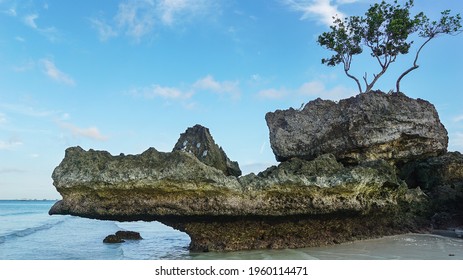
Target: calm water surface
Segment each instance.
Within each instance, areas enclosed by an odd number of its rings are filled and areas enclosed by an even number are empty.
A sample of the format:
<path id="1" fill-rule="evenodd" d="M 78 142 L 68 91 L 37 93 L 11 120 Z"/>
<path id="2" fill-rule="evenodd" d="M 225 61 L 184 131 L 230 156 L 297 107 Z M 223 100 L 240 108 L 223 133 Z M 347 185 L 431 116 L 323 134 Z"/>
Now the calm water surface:
<path id="1" fill-rule="evenodd" d="M 188 252 L 189 237 L 185 234 L 157 222 L 125 222 L 101 221 L 69 216 L 49 216 L 48 211 L 55 201 L 0 201 L 0 259 L 30 260 L 93 259 L 101 260 L 108 259 L 112 260 L 123 259 L 326 259 L 330 260 L 343 259 L 359 260 L 374 259 L 400 259 L 463 260 L 463 239 L 423 234 L 409 234 L 323 247 L 315 248 L 276 250 L 263 250 L 222 253 L 192 253 Z M 139 232 L 144 239 L 137 241 L 129 241 L 119 244 L 105 244 L 101 241 L 108 235 L 114 233 L 119 230 L 133 230 Z"/>

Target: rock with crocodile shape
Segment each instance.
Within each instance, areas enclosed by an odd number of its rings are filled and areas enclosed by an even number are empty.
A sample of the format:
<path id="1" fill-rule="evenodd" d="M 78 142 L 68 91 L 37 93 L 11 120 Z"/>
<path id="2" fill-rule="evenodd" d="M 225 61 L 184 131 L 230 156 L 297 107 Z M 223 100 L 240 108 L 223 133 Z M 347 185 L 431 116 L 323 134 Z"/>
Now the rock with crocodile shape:
<path id="1" fill-rule="evenodd" d="M 66 214 L 97 219 L 123 221 L 158 221 L 187 233 L 191 239 L 190 249 L 196 251 L 212 251 L 275 248 L 295 248 L 336 243 L 409 231 L 419 229 L 421 225 L 420 214 L 427 200 L 419 188 L 409 190 L 404 182 L 397 178 L 394 167 L 382 160 L 360 164 L 354 167 L 345 167 L 331 154 L 323 155 L 311 161 L 295 158 L 280 164 L 256 175 L 252 173 L 243 177 L 226 176 L 223 171 L 203 163 L 191 153 L 185 151 L 161 152 L 151 148 L 139 155 L 122 155 L 114 156 L 104 151 L 84 150 L 78 146 L 67 149 L 63 160 L 52 174 L 53 183 L 63 198 L 50 209 L 50 214 Z"/>

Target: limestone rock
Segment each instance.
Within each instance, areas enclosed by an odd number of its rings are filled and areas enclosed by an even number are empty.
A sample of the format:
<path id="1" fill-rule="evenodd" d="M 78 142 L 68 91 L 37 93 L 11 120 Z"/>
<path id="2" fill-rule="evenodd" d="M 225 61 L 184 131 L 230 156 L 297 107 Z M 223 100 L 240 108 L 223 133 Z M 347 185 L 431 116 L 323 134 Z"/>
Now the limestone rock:
<path id="1" fill-rule="evenodd" d="M 277 160 L 282 162 L 294 157 L 311 160 L 323 154 L 330 153 L 334 154 L 338 160 L 345 163 L 356 164 L 363 161 L 381 159 L 394 163 L 399 163 L 418 160 L 440 155 L 446 152 L 448 142 L 447 131 L 440 121 L 437 112 L 432 104 L 424 100 L 410 98 L 400 93 L 386 94 L 379 92 L 363 94 L 336 102 L 319 99 L 310 102 L 301 110 L 278 110 L 273 113 L 267 113 L 266 119 L 270 132 L 270 142 Z"/>
<path id="2" fill-rule="evenodd" d="M 397 178 L 394 167 L 382 160 L 360 164 L 354 167 L 345 167 L 332 155 L 323 155 L 311 161 L 295 158 L 258 174 L 251 174 L 238 178 L 225 175 L 222 171 L 204 164 L 191 153 L 180 151 L 161 153 L 152 148 L 139 155 L 113 156 L 103 151 L 85 151 L 79 147 L 67 149 L 63 160 L 53 173 L 54 184 L 63 198 L 50 209 L 50 214 L 68 214 L 91 218 L 124 221 L 158 221 L 190 234 L 192 250 L 229 250 L 271 248 L 292 248 L 328 244 L 413 230 L 421 226 L 417 218 L 426 200 L 420 189 L 409 190 L 404 182 Z"/>
<path id="3" fill-rule="evenodd" d="M 85 215 L 97 218 L 107 216 L 117 220 L 120 215 L 122 220 L 126 220 L 128 216 L 136 220 L 144 216 L 168 215 L 181 213 L 195 215 L 201 206 L 191 202 L 197 199 L 207 200 L 210 194 L 231 192 L 241 188 L 235 177 L 226 176 L 218 169 L 205 165 L 190 153 L 179 151 L 168 153 L 159 152 L 155 149 L 151 148 L 139 155 L 123 155 L 113 156 L 105 151 L 84 150 L 79 147 L 73 147 L 66 150 L 64 159 L 52 174 L 53 184 L 63 197 L 62 202 L 57 204 L 50 211 L 67 212 L 77 215 Z M 194 194 L 198 197 L 189 197 L 188 194 Z"/>
<path id="4" fill-rule="evenodd" d="M 130 231 L 118 231 L 114 234 L 108 235 L 103 241 L 103 243 L 107 243 L 111 244 L 116 243 L 122 243 L 126 241 L 124 240 L 139 240 L 143 239 L 138 232 Z"/>
<path id="5" fill-rule="evenodd" d="M 114 234 L 118 237 L 124 240 L 139 240 L 143 239 L 140 234 L 139 232 L 131 231 L 118 231 Z"/>
<path id="6" fill-rule="evenodd" d="M 113 244 L 116 243 L 121 243 L 126 242 L 121 238 L 116 235 L 112 234 L 104 238 L 103 243 Z"/>
<path id="7" fill-rule="evenodd" d="M 195 156 L 202 162 L 209 166 L 214 167 L 224 172 L 225 175 L 239 177 L 242 173 L 237 162 L 230 160 L 225 153 L 222 148 L 217 145 L 210 134 L 209 129 L 200 125 L 196 125 L 187 129 L 180 137 L 173 149 L 173 151 L 183 151 L 191 153 Z"/>

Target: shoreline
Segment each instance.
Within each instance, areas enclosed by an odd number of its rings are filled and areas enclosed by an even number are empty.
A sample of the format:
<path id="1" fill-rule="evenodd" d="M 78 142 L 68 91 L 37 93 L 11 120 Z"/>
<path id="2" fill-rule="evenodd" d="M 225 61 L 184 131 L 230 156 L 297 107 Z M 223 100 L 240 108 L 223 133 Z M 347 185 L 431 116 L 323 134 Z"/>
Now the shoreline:
<path id="1" fill-rule="evenodd" d="M 438 229 L 434 229 L 430 231 L 430 234 L 435 235 L 436 235 L 453 238 L 462 239 L 462 237 L 459 237 L 455 230 L 448 229 L 446 230 Z"/>

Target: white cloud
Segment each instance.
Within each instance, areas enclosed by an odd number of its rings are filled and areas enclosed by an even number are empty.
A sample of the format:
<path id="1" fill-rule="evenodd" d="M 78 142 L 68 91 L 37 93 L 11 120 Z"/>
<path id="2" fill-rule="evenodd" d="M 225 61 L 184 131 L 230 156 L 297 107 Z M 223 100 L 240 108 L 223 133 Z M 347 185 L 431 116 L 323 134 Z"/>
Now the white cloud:
<path id="1" fill-rule="evenodd" d="M 31 70 L 35 67 L 35 62 L 33 60 L 29 60 L 21 65 L 15 66 L 13 68 L 14 71 L 17 72 L 25 72 Z"/>
<path id="2" fill-rule="evenodd" d="M 5 109 L 3 110 L 9 111 L 27 116 L 34 117 L 46 117 L 51 116 L 58 113 L 59 112 L 54 111 L 44 110 L 38 109 L 20 104 L 16 104 L 0 103 L 0 108 Z"/>
<path id="3" fill-rule="evenodd" d="M 180 13 L 185 10 L 188 9 L 189 5 L 188 6 L 188 1 L 184 0 L 161 0 L 159 3 L 158 9 L 159 9 L 161 15 L 160 16 L 162 22 L 167 25 L 171 25 L 173 24 L 175 19 L 175 15 Z"/>
<path id="4" fill-rule="evenodd" d="M 301 97 L 310 97 L 314 98 L 318 97 L 326 99 L 334 100 L 338 100 L 352 96 L 356 94 L 355 90 L 341 86 L 339 86 L 329 89 L 327 89 L 324 83 L 317 80 L 316 80 L 302 84 L 298 89 L 288 89 L 283 87 L 279 89 L 272 88 L 263 90 L 257 93 L 257 97 L 264 99 L 281 99 L 286 98 L 290 96 Z"/>
<path id="5" fill-rule="evenodd" d="M 302 96 L 319 97 L 332 100 L 338 100 L 352 96 L 357 93 L 355 90 L 341 86 L 337 86 L 333 88 L 329 89 L 326 88 L 324 83 L 320 81 L 312 81 L 304 84 L 297 90 L 297 93 Z"/>
<path id="6" fill-rule="evenodd" d="M 165 25 L 171 26 L 177 22 L 190 19 L 194 17 L 204 16 L 210 13 L 215 4 L 217 4 L 217 1 L 207 0 L 198 0 L 194 1 L 184 0 L 159 0 L 157 7 L 161 22 Z"/>
<path id="7" fill-rule="evenodd" d="M 39 16 L 36 14 L 31 14 L 33 15 L 28 15 L 24 17 L 24 23 L 28 26 L 34 29 L 38 29 L 38 27 L 35 21 Z"/>
<path id="8" fill-rule="evenodd" d="M 13 138 L 8 139 L 10 140 L 4 141 L 0 140 L 0 150 L 11 150 L 18 146 L 22 145 L 23 143 L 19 139 Z"/>
<path id="9" fill-rule="evenodd" d="M 148 87 L 140 89 L 136 89 L 132 90 L 132 95 L 140 95 L 146 98 L 152 99 L 153 98 L 160 97 L 164 99 L 176 100 L 180 100 L 189 99 L 193 95 L 193 91 L 182 91 L 180 88 L 162 86 L 157 84 Z"/>
<path id="10" fill-rule="evenodd" d="M 256 74 L 252 74 L 248 79 L 247 82 L 250 86 L 257 87 L 262 87 L 270 83 L 273 79 L 274 78 L 268 77 L 264 77 L 257 73 L 254 73 Z"/>
<path id="11" fill-rule="evenodd" d="M 289 92 L 286 88 L 282 88 L 278 89 L 270 88 L 271 89 L 260 90 L 262 91 L 258 92 L 257 96 L 263 99 L 281 99 L 285 97 L 289 94 Z"/>
<path id="12" fill-rule="evenodd" d="M 458 115 L 460 116 L 457 116 L 453 118 L 453 122 L 459 122 L 463 121 L 463 115 Z"/>
<path id="13" fill-rule="evenodd" d="M 75 85 L 75 81 L 68 75 L 64 73 L 56 67 L 54 63 L 48 59 L 42 59 L 41 62 L 44 67 L 44 73 L 50 78 L 58 82 L 66 84 L 71 86 Z"/>
<path id="14" fill-rule="evenodd" d="M 263 79 L 262 78 L 259 74 L 252 74 L 251 77 L 251 81 L 254 82 L 259 82 Z"/>
<path id="15" fill-rule="evenodd" d="M 228 94 L 233 99 L 237 99 L 240 97 L 239 82 L 237 81 L 226 81 L 220 82 L 215 80 L 211 75 L 207 75 L 207 76 L 197 81 L 193 84 L 193 89 L 198 90 L 204 90 L 220 94 Z"/>
<path id="16" fill-rule="evenodd" d="M 129 94 L 133 96 L 139 96 L 150 99 L 155 98 L 161 98 L 167 100 L 184 102 L 184 106 L 191 108 L 196 106 L 196 102 L 191 102 L 185 103 L 188 101 L 196 94 L 200 92 L 209 92 L 215 94 L 224 95 L 228 96 L 232 99 L 238 99 L 240 96 L 239 81 L 216 81 L 212 75 L 208 75 L 203 78 L 199 79 L 190 85 L 182 87 L 172 87 L 155 84 L 147 87 L 139 88 L 135 88 L 129 91 Z"/>
<path id="17" fill-rule="evenodd" d="M 11 173 L 26 173 L 26 171 L 22 169 L 14 168 L 0 168 L 0 174 Z"/>
<path id="18" fill-rule="evenodd" d="M 102 21 L 98 19 L 90 19 L 90 20 L 92 27 L 98 31 L 100 40 L 102 41 L 106 41 L 111 38 L 114 37 L 118 36 L 118 34 L 113 28 L 113 27 L 103 21 Z"/>
<path id="19" fill-rule="evenodd" d="M 137 41 L 150 34 L 159 26 L 167 26 L 171 27 L 175 25 L 187 22 L 193 19 L 202 17 L 209 18 L 218 11 L 218 2 L 213 0 L 197 0 L 193 1 L 187 0 L 134 0 L 130 1 L 126 0 L 119 3 L 116 15 L 115 15 L 111 24 L 107 24 L 106 21 L 99 19 L 90 19 L 92 27 L 98 31 L 101 40 L 104 41 L 121 33 L 133 38 Z"/>
<path id="20" fill-rule="evenodd" d="M 5 124 L 7 121 L 6 115 L 2 113 L 0 113 L 0 124 Z"/>
<path id="21" fill-rule="evenodd" d="M 301 20 L 309 19 L 313 19 L 323 24 L 330 26 L 333 22 L 333 17 L 345 18 L 345 16 L 342 12 L 338 10 L 338 5 L 346 4 L 350 4 L 359 1 L 357 0 L 335 0 L 337 1 L 329 0 L 282 0 L 282 2 L 294 11 L 302 13 Z"/>
<path id="22" fill-rule="evenodd" d="M 58 122 L 59 126 L 69 131 L 75 137 L 82 137 L 89 138 L 95 140 L 101 141 L 105 141 L 109 138 L 108 137 L 102 134 L 97 127 L 92 126 L 92 127 L 85 128 L 81 128 L 76 126 L 75 125 L 68 122 Z"/>
<path id="23" fill-rule="evenodd" d="M 16 17 L 17 15 L 16 9 L 15 8 L 11 8 L 9 9 L 1 12 L 3 12 L 3 13 L 8 15 L 11 16 Z"/>
<path id="24" fill-rule="evenodd" d="M 155 10 L 154 1 L 144 0 L 139 0 L 135 1 L 128 1 L 124 3 L 120 3 L 118 8 L 118 12 L 115 18 L 117 24 L 119 28 L 124 29 L 126 34 L 138 40 L 145 35 L 152 31 L 155 23 Z"/>
<path id="25" fill-rule="evenodd" d="M 458 151 L 463 152 L 463 133 L 461 132 L 456 132 L 449 137 L 449 151 Z"/>
<path id="26" fill-rule="evenodd" d="M 44 28 L 37 25 L 36 21 L 39 17 L 39 15 L 37 14 L 30 14 L 32 15 L 28 15 L 23 18 L 24 24 L 35 30 L 42 35 L 46 37 L 51 41 L 53 42 L 57 40 L 58 38 L 58 32 L 56 28 L 54 27 L 46 27 Z"/>
<path id="27" fill-rule="evenodd" d="M 62 115 L 61 113 L 60 120 L 61 120 L 63 121 L 71 119 L 70 118 L 70 114 L 68 113 L 63 113 Z"/>
<path id="28" fill-rule="evenodd" d="M 359 0 L 337 0 L 336 2 L 341 5 L 344 4 L 350 4 L 355 3 L 361 1 Z"/>

